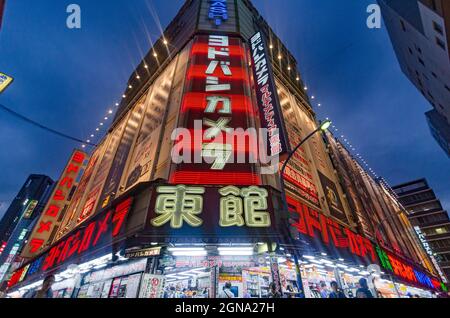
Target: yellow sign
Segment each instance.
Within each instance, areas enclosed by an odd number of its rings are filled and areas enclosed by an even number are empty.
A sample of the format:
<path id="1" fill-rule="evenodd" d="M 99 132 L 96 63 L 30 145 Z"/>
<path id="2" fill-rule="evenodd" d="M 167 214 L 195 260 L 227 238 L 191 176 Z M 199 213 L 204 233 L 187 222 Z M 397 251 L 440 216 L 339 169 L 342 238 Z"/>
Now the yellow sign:
<path id="1" fill-rule="evenodd" d="M 12 83 L 13 79 L 12 77 L 5 75 L 7 74 L 0 73 L 0 93 L 1 93 Z"/>

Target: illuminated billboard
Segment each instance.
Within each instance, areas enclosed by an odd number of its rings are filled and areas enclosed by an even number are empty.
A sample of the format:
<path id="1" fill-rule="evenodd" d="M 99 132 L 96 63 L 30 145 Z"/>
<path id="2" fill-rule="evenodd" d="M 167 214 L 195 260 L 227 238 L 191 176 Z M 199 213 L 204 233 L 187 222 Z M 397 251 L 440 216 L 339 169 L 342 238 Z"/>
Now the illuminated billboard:
<path id="1" fill-rule="evenodd" d="M 79 176 L 82 172 L 88 155 L 80 150 L 75 150 L 72 155 L 57 184 L 33 231 L 25 248 L 21 257 L 30 258 L 38 254 L 46 245 L 51 243 L 53 237 L 58 229 L 61 220 L 70 201 L 73 190 L 78 185 Z"/>
<path id="2" fill-rule="evenodd" d="M 250 163 L 250 157 L 256 158 L 257 147 L 252 147 L 253 142 L 239 142 L 247 129 L 254 126 L 255 114 L 253 107 L 250 88 L 250 79 L 247 65 L 246 52 L 243 42 L 240 38 L 221 35 L 213 35 L 205 36 L 201 35 L 194 38 L 190 56 L 190 63 L 187 74 L 178 127 L 186 131 L 188 136 L 178 134 L 173 152 L 187 160 L 178 162 L 171 173 L 170 182 L 177 184 L 222 185 L 256 185 L 261 183 L 255 164 Z M 243 158 L 240 163 L 234 158 Z"/>

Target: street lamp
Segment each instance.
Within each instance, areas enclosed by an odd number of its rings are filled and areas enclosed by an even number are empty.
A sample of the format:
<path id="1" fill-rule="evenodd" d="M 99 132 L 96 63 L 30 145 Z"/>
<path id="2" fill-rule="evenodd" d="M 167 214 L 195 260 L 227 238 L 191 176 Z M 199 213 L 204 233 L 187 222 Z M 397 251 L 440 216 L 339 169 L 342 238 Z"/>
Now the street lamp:
<path id="1" fill-rule="evenodd" d="M 280 179 L 282 196 L 283 208 L 283 213 L 289 213 L 288 205 L 286 195 L 285 188 L 285 184 L 284 177 L 285 171 L 289 162 L 292 158 L 295 153 L 299 150 L 302 145 L 314 135 L 319 132 L 323 132 L 327 131 L 330 126 L 331 126 L 332 122 L 328 120 L 320 123 L 320 125 L 317 129 L 312 132 L 297 145 L 289 154 L 281 169 L 280 174 Z M 297 255 L 296 256 L 295 252 L 293 256 L 296 270 L 297 282 L 298 288 L 300 289 L 302 285 L 302 281 L 301 276 L 300 267 Z"/>
<path id="2" fill-rule="evenodd" d="M 328 130 L 332 123 L 329 119 L 325 121 L 320 123 L 320 125 L 317 129 L 312 132 L 297 145 L 289 154 L 280 172 L 281 190 L 282 194 L 283 208 L 284 211 L 288 211 L 288 205 L 285 190 L 285 184 L 284 179 L 285 171 L 289 162 L 297 151 L 301 148 L 300 147 L 314 135 L 319 132 L 324 132 Z"/>

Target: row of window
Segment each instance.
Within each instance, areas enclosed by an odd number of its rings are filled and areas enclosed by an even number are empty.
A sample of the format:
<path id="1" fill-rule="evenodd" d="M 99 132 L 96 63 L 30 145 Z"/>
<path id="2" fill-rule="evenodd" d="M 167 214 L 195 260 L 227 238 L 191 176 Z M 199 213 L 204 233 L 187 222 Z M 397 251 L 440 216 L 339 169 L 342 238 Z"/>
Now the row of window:
<path id="1" fill-rule="evenodd" d="M 441 226 L 443 227 L 425 229 L 423 231 L 424 234 L 428 236 L 445 234 L 448 233 L 450 233 L 450 226 L 448 225 L 446 226 Z"/>
<path id="2" fill-rule="evenodd" d="M 440 214 L 436 214 L 422 217 L 417 218 L 417 222 L 421 225 L 428 224 L 430 224 L 442 221 L 448 221 L 449 219 L 447 215 L 443 213 L 438 213 Z"/>
<path id="3" fill-rule="evenodd" d="M 429 242 L 431 246 L 432 249 L 435 250 L 445 248 L 450 248 L 450 239 L 444 239 L 442 240 L 438 240 Z"/>

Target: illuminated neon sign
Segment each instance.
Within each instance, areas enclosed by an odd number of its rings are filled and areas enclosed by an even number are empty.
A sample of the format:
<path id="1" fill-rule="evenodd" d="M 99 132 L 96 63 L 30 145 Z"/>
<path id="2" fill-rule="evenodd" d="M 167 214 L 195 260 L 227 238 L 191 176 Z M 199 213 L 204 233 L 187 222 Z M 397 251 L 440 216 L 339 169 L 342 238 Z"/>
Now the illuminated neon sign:
<path id="1" fill-rule="evenodd" d="M 288 202 L 290 206 L 292 226 L 298 231 L 298 233 L 306 235 L 312 238 L 320 237 L 327 247 L 331 245 L 342 251 L 347 251 L 356 256 L 363 258 L 368 258 L 370 263 L 376 263 L 376 253 L 372 242 L 366 238 L 360 235 L 355 233 L 348 228 L 344 227 L 332 219 L 300 202 L 288 197 Z"/>
<path id="2" fill-rule="evenodd" d="M 430 245 L 427 241 L 424 235 L 419 226 L 415 226 L 414 228 L 425 250 L 429 256 L 439 275 L 444 283 L 447 283 L 447 280 L 440 267 L 435 257 Z"/>
<path id="3" fill-rule="evenodd" d="M 227 0 L 209 0 L 210 5 L 209 8 L 208 15 L 209 19 L 213 20 L 216 26 L 220 26 L 223 22 L 228 20 L 228 15 Z"/>
<path id="4" fill-rule="evenodd" d="M 84 255 L 93 248 L 99 248 L 106 245 L 119 236 L 122 232 L 125 226 L 125 221 L 131 209 L 133 198 L 128 198 L 120 203 L 111 210 L 107 210 L 103 213 L 97 216 L 83 228 L 77 230 L 72 234 L 63 240 L 57 243 L 44 254 L 33 262 L 29 264 L 25 267 L 18 270 L 14 273 L 9 283 L 10 287 L 18 283 L 20 278 L 24 275 L 24 268 L 27 268 L 27 276 L 42 272 L 46 272 L 69 261 L 74 258 Z"/>
<path id="5" fill-rule="evenodd" d="M 396 276 L 404 280 L 417 285 L 421 285 L 431 289 L 441 289 L 444 291 L 446 291 L 445 285 L 434 278 L 429 276 L 425 273 L 412 267 L 392 254 L 384 250 L 377 246 L 376 249 L 378 255 L 382 266 L 384 269 L 392 273 Z"/>
<path id="6" fill-rule="evenodd" d="M 177 184 L 222 185 L 259 185 L 261 181 L 256 165 L 250 162 L 250 158 L 254 158 L 257 151 L 257 142 L 239 142 L 241 135 L 245 135 L 245 131 L 250 128 L 255 112 L 253 108 L 250 88 L 250 77 L 247 66 L 246 53 L 244 45 L 241 39 L 222 35 L 214 35 L 204 36 L 195 36 L 192 46 L 183 99 L 181 105 L 178 134 L 176 134 L 172 157 L 176 157 L 176 166 L 170 177 L 170 183 Z M 234 160 L 243 157 L 242 161 Z"/>
<path id="7" fill-rule="evenodd" d="M 271 226 L 270 212 L 267 212 L 268 206 L 268 192 L 265 188 L 255 187 L 254 186 L 241 189 L 233 186 L 229 186 L 218 190 L 221 196 L 220 201 L 220 218 L 219 223 L 221 227 L 231 227 L 235 226 L 240 227 L 244 226 L 256 228 L 266 228 Z M 202 187 L 192 187 L 181 185 L 176 186 L 162 186 L 157 188 L 158 195 L 155 207 L 155 211 L 158 216 L 151 221 L 152 225 L 159 228 L 169 222 L 172 229 L 179 229 L 183 227 L 184 223 L 192 227 L 198 227 L 202 225 L 203 221 L 200 217 L 203 211 L 203 195 L 206 189 Z"/>
<path id="8" fill-rule="evenodd" d="M 58 183 L 53 191 L 52 195 L 34 229 L 28 244 L 27 245 L 24 250 L 23 256 L 29 258 L 33 257 L 37 254 L 48 244 L 50 244 L 49 240 L 53 231 L 58 225 L 58 221 L 65 208 L 69 201 L 72 189 L 77 185 L 77 179 L 82 170 L 85 161 L 88 156 L 87 154 L 81 151 L 74 151 L 74 152 L 70 160 L 60 178 Z"/>
<path id="9" fill-rule="evenodd" d="M 261 32 L 257 32 L 250 40 L 252 61 L 252 66 L 256 90 L 257 100 L 260 111 L 260 116 L 262 127 L 267 129 L 269 135 L 267 149 L 267 156 L 281 156 L 287 154 L 289 150 L 289 144 L 285 130 L 279 101 L 278 100 L 278 94 L 276 90 L 275 82 L 268 56 L 267 45 Z"/>

